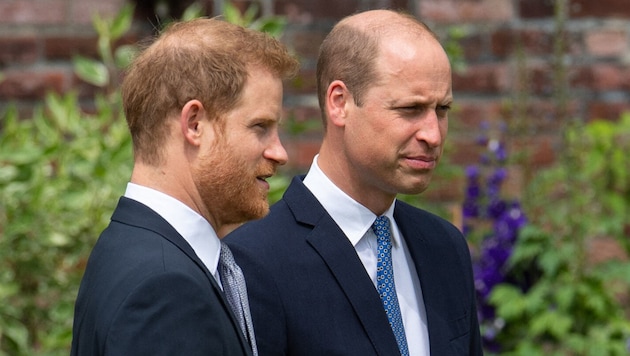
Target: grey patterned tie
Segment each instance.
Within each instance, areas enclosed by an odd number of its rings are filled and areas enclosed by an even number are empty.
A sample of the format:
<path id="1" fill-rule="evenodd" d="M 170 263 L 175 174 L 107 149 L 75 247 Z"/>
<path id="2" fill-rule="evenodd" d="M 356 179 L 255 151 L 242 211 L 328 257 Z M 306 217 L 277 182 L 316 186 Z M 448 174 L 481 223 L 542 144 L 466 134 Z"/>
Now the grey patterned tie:
<path id="1" fill-rule="evenodd" d="M 250 312 L 247 292 L 245 280 L 242 271 L 235 261 L 232 253 L 226 244 L 222 242 L 221 247 L 219 263 L 219 272 L 225 295 L 231 308 L 238 319 L 241 328 L 252 349 L 254 356 L 258 355 L 253 325 Z"/>

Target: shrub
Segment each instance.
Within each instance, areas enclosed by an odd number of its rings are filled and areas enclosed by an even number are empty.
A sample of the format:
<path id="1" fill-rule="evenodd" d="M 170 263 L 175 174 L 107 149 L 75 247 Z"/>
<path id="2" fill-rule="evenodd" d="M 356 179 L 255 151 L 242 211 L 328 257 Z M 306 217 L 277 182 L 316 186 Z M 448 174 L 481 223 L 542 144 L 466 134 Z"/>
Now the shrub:
<path id="1" fill-rule="evenodd" d="M 608 238 L 616 241 L 627 257 L 630 253 L 628 213 L 630 208 L 630 161 L 623 158 L 630 150 L 630 115 L 625 115 L 617 122 L 595 121 L 583 127 L 577 126 L 568 128 L 563 156 L 557 165 L 540 173 L 526 189 L 523 203 L 530 222 L 521 228 L 505 263 L 490 289 L 484 289 L 480 314 L 484 324 L 487 351 L 507 355 L 628 355 L 630 343 L 630 322 L 628 318 L 628 305 L 623 305 L 623 297 L 630 293 L 630 264 L 626 258 L 608 260 L 602 263 L 591 263 L 589 246 L 597 238 Z M 488 263 L 478 259 L 477 265 Z M 475 278 L 483 279 L 483 273 Z"/>

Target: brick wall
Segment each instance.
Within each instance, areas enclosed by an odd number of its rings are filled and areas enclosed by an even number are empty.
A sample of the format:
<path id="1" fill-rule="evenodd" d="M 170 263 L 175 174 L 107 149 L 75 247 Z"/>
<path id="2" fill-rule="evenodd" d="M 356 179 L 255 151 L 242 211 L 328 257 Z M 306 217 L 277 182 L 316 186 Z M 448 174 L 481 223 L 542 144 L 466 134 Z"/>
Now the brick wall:
<path id="1" fill-rule="evenodd" d="M 313 128 L 298 135 L 285 135 L 284 141 L 292 159 L 286 170 L 304 171 L 317 151 L 321 137 L 315 91 L 314 68 L 319 43 L 337 20 L 358 10 L 390 7 L 407 9 L 422 18 L 444 39 L 455 28 L 463 33 L 461 41 L 466 67 L 453 75 L 456 111 L 452 114 L 448 154 L 451 162 L 461 165 L 476 162 L 480 149 L 475 143 L 481 122 L 506 123 L 509 148 L 512 152 L 526 152 L 527 160 L 521 165 L 512 167 L 512 192 L 518 193 L 527 180 L 527 172 L 552 164 L 560 147 L 562 131 L 569 119 L 590 120 L 596 118 L 616 119 L 622 111 L 630 109 L 630 7 L 625 0 L 568 0 L 568 18 L 563 32 L 556 36 L 553 0 L 267 0 L 276 14 L 288 16 L 289 24 L 283 40 L 299 54 L 302 64 L 301 76 L 286 88 L 286 115 L 299 123 L 309 123 Z M 69 59 L 76 53 L 94 55 L 96 36 L 91 26 L 91 12 L 97 11 L 104 16 L 116 13 L 125 0 L 1 0 L 0 5 L 0 71 L 5 76 L 0 85 L 0 111 L 11 100 L 27 113 L 48 89 L 63 92 L 77 87 L 86 99 L 94 91 L 73 75 Z M 427 198 L 443 201 L 461 200 L 461 182 L 452 181 L 456 188 L 436 186 L 428 191 Z M 567 48 L 560 60 L 567 73 L 560 81 L 554 79 L 558 72 L 555 52 L 556 38 L 562 38 Z M 149 15 L 138 16 L 135 37 L 145 36 Z M 558 110 L 558 93 L 562 94 L 563 83 L 568 90 L 565 110 Z M 233 2 L 244 8 L 252 1 L 239 0 Z M 150 0 L 137 0 L 139 7 L 146 8 Z M 217 4 L 207 0 L 210 15 Z"/>
<path id="2" fill-rule="evenodd" d="M 10 102 L 17 103 L 19 108 L 26 114 L 32 110 L 34 104 L 40 101 L 44 94 L 50 90 L 65 92 L 73 88 L 83 88 L 83 95 L 87 97 L 92 92 L 73 75 L 70 59 L 75 53 L 91 56 L 96 55 L 96 35 L 91 24 L 93 11 L 99 12 L 103 16 L 114 15 L 121 7 L 125 0 L 1 0 L 0 5 L 0 72 L 5 80 L 0 81 L 0 111 Z"/>

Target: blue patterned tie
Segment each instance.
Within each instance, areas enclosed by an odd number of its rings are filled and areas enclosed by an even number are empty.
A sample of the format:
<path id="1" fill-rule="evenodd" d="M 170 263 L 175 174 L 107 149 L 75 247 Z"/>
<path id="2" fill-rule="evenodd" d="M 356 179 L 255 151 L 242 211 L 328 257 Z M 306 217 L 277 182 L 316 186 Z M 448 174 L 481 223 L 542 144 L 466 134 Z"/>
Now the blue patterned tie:
<path id="1" fill-rule="evenodd" d="M 408 356 L 409 354 L 402 318 L 395 287 L 391 251 L 392 246 L 389 219 L 385 216 L 379 216 L 372 226 L 372 228 L 377 237 L 378 246 L 377 267 L 377 289 L 379 293 L 391 327 L 396 338 L 401 355 Z"/>

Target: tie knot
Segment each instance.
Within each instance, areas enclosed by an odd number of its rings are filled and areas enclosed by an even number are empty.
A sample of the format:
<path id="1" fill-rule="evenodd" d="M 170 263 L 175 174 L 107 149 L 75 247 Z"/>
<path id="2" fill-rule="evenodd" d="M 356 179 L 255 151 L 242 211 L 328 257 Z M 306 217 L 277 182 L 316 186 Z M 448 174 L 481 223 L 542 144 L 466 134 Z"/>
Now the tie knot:
<path id="1" fill-rule="evenodd" d="M 228 266 L 231 266 L 235 264 L 235 261 L 232 253 L 228 246 L 223 242 L 221 242 L 220 256 L 219 260 L 220 264 Z"/>
<path id="2" fill-rule="evenodd" d="M 384 238 L 389 239 L 390 237 L 390 222 L 387 216 L 379 216 L 375 221 L 372 226 L 372 228 L 374 232 L 378 238 Z"/>

